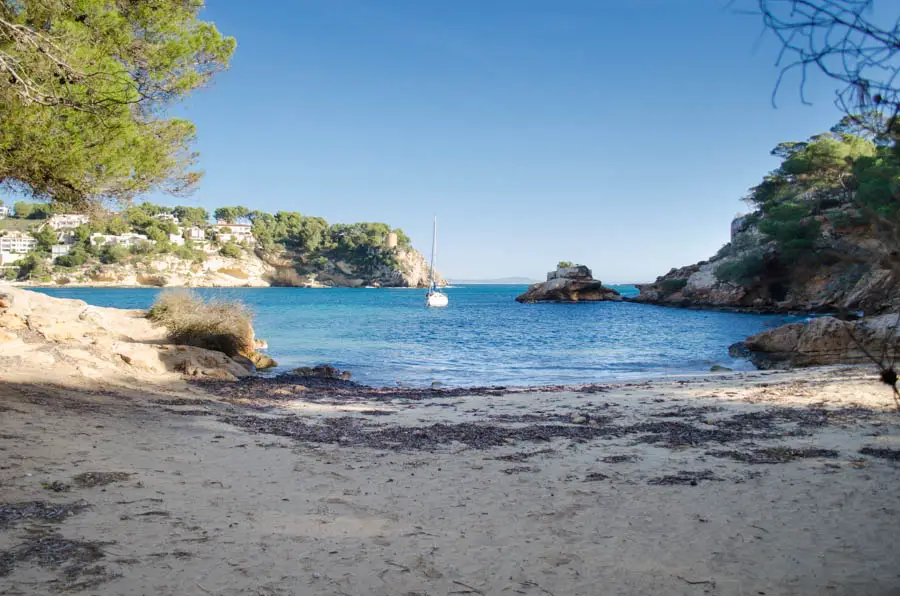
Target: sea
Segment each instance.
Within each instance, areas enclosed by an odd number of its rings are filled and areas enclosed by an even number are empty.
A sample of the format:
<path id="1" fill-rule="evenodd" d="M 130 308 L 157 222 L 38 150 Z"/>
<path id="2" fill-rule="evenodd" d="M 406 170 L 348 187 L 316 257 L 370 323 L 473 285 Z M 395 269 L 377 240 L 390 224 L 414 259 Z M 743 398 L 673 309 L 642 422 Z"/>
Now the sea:
<path id="1" fill-rule="evenodd" d="M 407 289 L 203 288 L 194 291 L 207 298 L 239 300 L 253 311 L 256 335 L 269 343 L 268 353 L 281 365 L 270 374 L 277 374 L 297 367 L 326 363 L 353 372 L 353 380 L 367 385 L 426 387 L 435 383 L 448 387 L 487 386 L 526 386 L 593 383 L 704 373 L 716 364 L 739 370 L 752 369 L 747 361 L 730 359 L 727 346 L 761 331 L 799 319 L 786 315 L 761 315 L 689 310 L 631 303 L 519 304 L 514 300 L 527 286 L 499 285 L 473 285 L 447 288 L 449 307 L 440 309 L 424 308 L 424 290 Z M 96 306 L 147 309 L 161 290 L 148 288 L 48 288 L 38 290 L 54 297 L 79 299 Z M 627 296 L 637 294 L 635 286 L 612 286 Z"/>

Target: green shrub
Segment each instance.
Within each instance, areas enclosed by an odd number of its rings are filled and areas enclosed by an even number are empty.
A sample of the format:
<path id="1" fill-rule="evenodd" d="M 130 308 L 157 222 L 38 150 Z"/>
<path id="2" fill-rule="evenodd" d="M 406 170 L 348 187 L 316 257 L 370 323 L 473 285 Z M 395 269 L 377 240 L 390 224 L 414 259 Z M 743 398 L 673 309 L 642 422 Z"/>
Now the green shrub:
<path id="1" fill-rule="evenodd" d="M 563 268 L 569 268 L 577 266 L 573 262 L 569 261 L 561 261 L 557 263 L 557 267 L 558 269 Z"/>
<path id="2" fill-rule="evenodd" d="M 671 294 L 681 290 L 687 285 L 688 279 L 686 278 L 672 278 L 663 280 L 660 284 L 664 292 Z"/>
<path id="3" fill-rule="evenodd" d="M 191 248 L 182 244 L 181 246 L 175 246 L 172 252 L 175 256 L 182 260 L 193 261 L 195 257 L 195 251 Z"/>
<path id="4" fill-rule="evenodd" d="M 219 253 L 223 256 L 233 258 L 240 258 L 242 253 L 241 247 L 237 244 L 233 242 L 229 242 L 220 248 Z"/>
<path id="5" fill-rule="evenodd" d="M 115 245 L 105 245 L 100 254 L 102 262 L 106 264 L 115 264 L 123 262 L 129 255 L 129 251 L 126 247 Z"/>
<path id="6" fill-rule="evenodd" d="M 56 260 L 57 264 L 63 267 L 75 267 L 83 265 L 88 260 L 90 256 L 85 249 L 77 245 L 76 247 L 72 248 L 68 254 L 60 256 Z"/>
<path id="7" fill-rule="evenodd" d="M 744 284 L 751 281 L 765 270 L 765 261 L 760 255 L 752 254 L 738 260 L 720 264 L 715 270 L 716 277 L 723 281 L 740 284 Z"/>
<path id="8" fill-rule="evenodd" d="M 51 267 L 48 262 L 49 255 L 41 252 L 33 251 L 25 255 L 18 263 L 19 267 L 18 277 L 36 281 L 49 281 L 52 271 Z"/>
<path id="9" fill-rule="evenodd" d="M 870 219 L 860 210 L 854 210 L 850 212 L 843 211 L 832 214 L 829 217 L 834 227 L 839 230 L 847 230 L 871 224 Z"/>
<path id="10" fill-rule="evenodd" d="M 818 221 L 810 217 L 810 212 L 807 206 L 794 203 L 786 203 L 770 208 L 759 225 L 759 230 L 764 234 L 775 240 L 784 255 L 790 257 L 806 252 L 813 248 L 821 232 L 821 226 Z"/>
<path id="11" fill-rule="evenodd" d="M 169 340 L 176 344 L 189 345 L 222 352 L 230 356 L 241 354 L 251 354 L 254 350 L 254 333 L 252 328 L 250 311 L 239 301 L 222 301 L 214 300 L 206 301 L 195 293 L 184 290 L 174 290 L 161 293 L 147 314 L 149 319 L 167 328 Z"/>

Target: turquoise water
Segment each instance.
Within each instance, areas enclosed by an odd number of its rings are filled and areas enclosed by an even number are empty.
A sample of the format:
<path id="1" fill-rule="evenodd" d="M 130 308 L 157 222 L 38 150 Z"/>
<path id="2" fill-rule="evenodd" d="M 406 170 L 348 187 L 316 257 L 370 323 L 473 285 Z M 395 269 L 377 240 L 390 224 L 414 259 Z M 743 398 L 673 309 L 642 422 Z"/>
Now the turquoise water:
<path id="1" fill-rule="evenodd" d="M 626 303 L 520 304 L 513 301 L 525 286 L 471 286 L 446 289 L 451 305 L 445 309 L 424 309 L 424 291 L 404 289 L 362 289 L 238 288 L 197 290 L 203 296 L 240 299 L 254 311 L 257 336 L 269 342 L 269 352 L 281 365 L 280 370 L 326 362 L 352 371 L 358 382 L 382 386 L 404 383 L 419 386 L 438 381 L 449 386 L 566 384 L 706 371 L 714 364 L 736 365 L 727 355 L 727 346 L 752 334 L 796 319 L 786 316 L 738 314 L 676 309 Z M 53 288 L 40 290 L 52 296 L 81 299 L 93 305 L 147 309 L 160 289 Z M 626 295 L 636 293 L 632 286 L 617 287 Z"/>

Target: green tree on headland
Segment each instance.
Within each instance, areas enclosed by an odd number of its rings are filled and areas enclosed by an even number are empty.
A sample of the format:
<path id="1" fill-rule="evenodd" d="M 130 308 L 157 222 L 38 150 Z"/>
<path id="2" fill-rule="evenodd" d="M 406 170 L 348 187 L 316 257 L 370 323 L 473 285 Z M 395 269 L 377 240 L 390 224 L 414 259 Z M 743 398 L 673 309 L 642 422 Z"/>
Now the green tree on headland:
<path id="1" fill-rule="evenodd" d="M 229 223 L 235 223 L 240 220 L 247 219 L 251 214 L 250 210 L 243 206 L 227 206 L 218 208 L 214 212 L 214 216 L 216 220 L 223 221 Z"/>
<path id="2" fill-rule="evenodd" d="M 207 210 L 201 207 L 177 206 L 171 211 L 179 219 L 183 226 L 205 226 L 208 222 L 209 218 L 209 214 Z"/>
<path id="3" fill-rule="evenodd" d="M 52 246 L 58 243 L 58 233 L 48 225 L 44 225 L 39 231 L 33 234 L 33 235 L 37 242 L 39 247 L 42 251 L 50 252 Z"/>
<path id="4" fill-rule="evenodd" d="M 222 36 L 213 24 L 198 20 L 203 0 L 155 0 L 151 2 L 91 0 L 54 1 L 34 0 L 0 0 L 0 128 L 0 182 L 35 198 L 61 203 L 69 207 L 82 207 L 101 199 L 127 200 L 153 189 L 177 193 L 190 191 L 201 176 L 193 167 L 197 157 L 191 148 L 195 135 L 194 124 L 184 119 L 163 117 L 164 108 L 207 83 L 216 72 L 225 68 L 235 47 L 235 39 Z"/>

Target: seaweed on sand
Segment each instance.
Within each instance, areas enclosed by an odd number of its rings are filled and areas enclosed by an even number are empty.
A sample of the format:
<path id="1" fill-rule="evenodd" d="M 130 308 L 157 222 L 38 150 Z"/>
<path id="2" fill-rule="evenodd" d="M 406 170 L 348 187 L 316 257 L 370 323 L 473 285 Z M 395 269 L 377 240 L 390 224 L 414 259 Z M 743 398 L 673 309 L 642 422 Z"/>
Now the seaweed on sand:
<path id="1" fill-rule="evenodd" d="M 899 449 L 865 447 L 859 450 L 859 453 L 892 461 L 900 461 L 900 449 Z"/>
<path id="2" fill-rule="evenodd" d="M 25 520 L 36 520 L 46 522 L 60 522 L 89 508 L 89 504 L 84 501 L 79 501 L 61 504 L 44 501 L 28 501 L 26 502 L 0 504 L 0 528 L 8 527 L 17 522 Z"/>
<path id="3" fill-rule="evenodd" d="M 577 442 L 604 437 L 621 436 L 622 428 L 615 426 L 562 425 L 558 424 L 536 424 L 518 427 L 507 427 L 489 424 L 463 423 L 448 424 L 440 423 L 422 427 L 389 426 L 385 427 L 366 424 L 358 418 L 348 417 L 328 419 L 319 424 L 308 424 L 295 415 L 273 418 L 246 415 L 223 417 L 223 421 L 256 433 L 265 433 L 288 437 L 301 441 L 396 450 L 432 450 L 442 445 L 458 442 L 475 449 L 487 449 L 518 441 L 545 442 L 558 438 L 566 438 Z"/>
<path id="4" fill-rule="evenodd" d="M 711 470 L 703 470 L 699 471 L 680 471 L 674 475 L 668 475 L 651 479 L 647 484 L 661 486 L 684 485 L 696 486 L 702 481 L 721 481 L 724 479 L 715 476 Z"/>
<path id="5" fill-rule="evenodd" d="M 73 480 L 78 487 L 83 488 L 91 488 L 128 480 L 134 474 L 122 472 L 87 472 L 74 476 Z"/>
<path id="6" fill-rule="evenodd" d="M 832 449 L 812 448 L 806 448 L 802 449 L 786 447 L 772 447 L 768 448 L 758 449 L 749 452 L 731 451 L 708 451 L 708 455 L 721 458 L 728 458 L 738 461 L 751 464 L 770 464 L 787 463 L 798 459 L 819 458 L 833 458 L 838 456 L 838 452 Z"/>
<path id="7" fill-rule="evenodd" d="M 57 533 L 43 535 L 38 535 L 6 551 L 0 551 L 0 577 L 9 575 L 15 567 L 22 563 L 33 563 L 41 567 L 56 568 L 68 563 L 64 571 L 66 579 L 74 580 L 85 570 L 87 565 L 95 562 L 106 556 L 102 547 L 110 543 L 93 542 L 68 539 Z"/>

